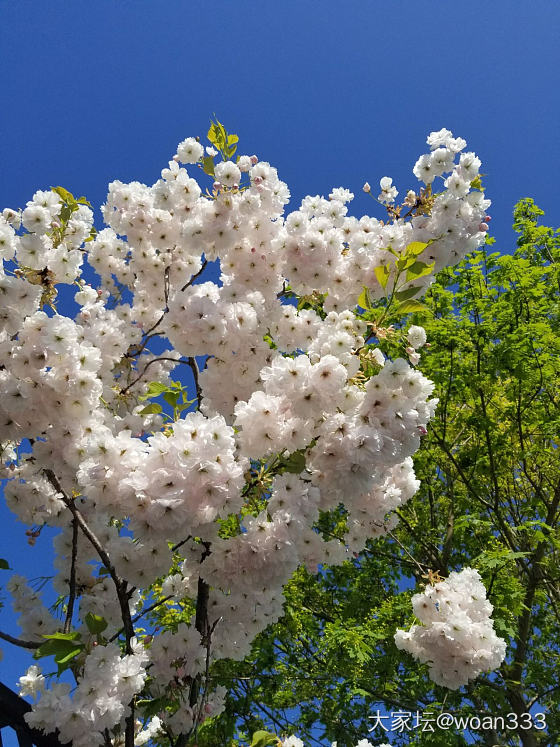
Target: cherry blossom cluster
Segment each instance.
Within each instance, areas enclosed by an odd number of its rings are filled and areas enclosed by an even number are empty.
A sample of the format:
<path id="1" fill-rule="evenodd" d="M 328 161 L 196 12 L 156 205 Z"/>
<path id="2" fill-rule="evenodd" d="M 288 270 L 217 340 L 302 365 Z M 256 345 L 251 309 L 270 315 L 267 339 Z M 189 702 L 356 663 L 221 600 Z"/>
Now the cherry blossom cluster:
<path id="1" fill-rule="evenodd" d="M 90 206 L 61 189 L 37 192 L 22 211 L 6 209 L 0 218 L 0 388 L 0 449 L 7 505 L 26 525 L 58 527 L 55 591 L 80 600 L 65 624 L 79 633 L 81 653 L 72 666 L 78 683 L 72 695 L 66 685 L 35 687 L 40 697 L 29 720 L 47 732 L 57 729 L 76 745 L 104 743 L 100 731 L 125 730 L 133 697 L 167 698 L 170 705 L 154 722 L 136 722 L 137 739 L 146 741 L 160 728 L 170 737 L 189 732 L 223 707 L 224 692 L 211 692 L 203 680 L 211 661 L 221 657 L 244 658 L 255 635 L 282 615 L 282 587 L 300 563 L 314 572 L 323 564 L 339 563 L 396 525 L 396 510 L 419 489 L 411 459 L 437 405 L 432 383 L 413 367 L 427 338 L 422 327 L 410 326 L 403 358 L 385 359 L 357 302 L 365 286 L 370 300 L 390 304 L 399 272 L 395 261 L 412 243 L 422 249 L 416 258 L 433 270 L 400 286 L 398 291 L 421 294 L 433 280 L 433 272 L 455 263 L 485 241 L 487 201 L 477 181 L 480 162 L 474 153 L 462 153 L 467 143 L 443 129 L 427 138 L 432 151 L 419 159 L 413 171 L 426 186 L 417 194 L 409 189 L 402 211 L 394 205 L 398 193 L 389 177 L 382 178 L 380 199 L 388 208 L 390 221 L 348 215 L 352 192 L 337 187 L 327 197 L 307 196 L 296 211 L 284 215 L 290 192 L 273 167 L 252 155 L 215 161 L 218 151 L 187 137 L 155 184 L 112 182 L 102 212 L 107 227 L 95 233 Z M 23 632 L 31 642 L 61 629 L 62 622 L 45 609 L 20 577 L 10 583 Z M 155 583 L 178 616 L 189 603 L 197 615 L 133 645 L 130 626 L 147 614 Z M 342 505 L 346 513 L 346 534 L 325 540 L 315 526 L 320 516 Z M 192 402 L 177 410 L 171 371 L 189 371 Z M 56 310 L 57 284 L 76 284 L 74 316 Z M 86 615 L 102 617 L 106 627 L 100 641 L 87 626 Z M 173 407 L 173 417 L 152 399 L 166 390 Z M 193 175 L 202 169 L 214 179 L 205 192 Z M 441 193 L 431 190 L 435 177 L 444 177 Z"/>
<path id="2" fill-rule="evenodd" d="M 437 684 L 456 690 L 482 673 L 496 669 L 505 660 L 506 642 L 496 635 L 491 617 L 493 607 L 486 597 L 486 591 L 477 570 L 466 568 L 459 572 L 452 572 L 447 579 L 433 585 L 428 585 L 422 593 L 412 596 L 413 612 L 423 625 L 413 625 L 409 631 L 398 630 L 395 636 L 395 644 L 429 666 L 430 678 Z"/>

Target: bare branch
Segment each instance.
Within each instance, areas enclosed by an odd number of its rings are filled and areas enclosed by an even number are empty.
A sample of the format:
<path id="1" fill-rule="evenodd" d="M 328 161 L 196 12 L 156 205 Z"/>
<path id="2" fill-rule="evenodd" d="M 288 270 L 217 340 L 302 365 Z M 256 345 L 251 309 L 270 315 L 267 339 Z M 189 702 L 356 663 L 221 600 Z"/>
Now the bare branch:
<path id="1" fill-rule="evenodd" d="M 191 279 L 181 288 L 181 292 L 185 291 L 187 287 L 191 286 L 194 282 L 202 273 L 206 267 L 209 261 L 205 259 L 199 271 L 191 277 Z"/>
<path id="2" fill-rule="evenodd" d="M 65 622 L 63 630 L 66 633 L 70 632 L 76 594 L 76 567 L 78 540 L 78 523 L 75 517 L 72 518 L 72 546 L 71 563 L 69 585 L 69 597 Z"/>
<path id="3" fill-rule="evenodd" d="M 1 631 L 0 632 L 0 639 L 22 648 L 33 649 L 39 648 L 42 644 L 42 642 L 24 641 L 26 640 L 19 639 Z"/>

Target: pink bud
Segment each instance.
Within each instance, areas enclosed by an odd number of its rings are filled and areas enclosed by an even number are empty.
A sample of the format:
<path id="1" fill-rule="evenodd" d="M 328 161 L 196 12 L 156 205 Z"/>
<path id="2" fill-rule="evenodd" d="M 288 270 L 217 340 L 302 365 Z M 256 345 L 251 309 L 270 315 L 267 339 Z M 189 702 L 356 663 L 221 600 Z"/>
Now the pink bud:
<path id="1" fill-rule="evenodd" d="M 254 247 L 251 248 L 251 253 L 256 253 L 256 248 Z"/>
<path id="2" fill-rule="evenodd" d="M 492 217 L 490 215 L 486 215 L 484 219 L 485 222 L 487 222 L 491 221 Z"/>
<path id="3" fill-rule="evenodd" d="M 258 162 L 258 158 L 256 155 L 252 155 L 250 158 L 251 163 L 252 165 L 256 165 Z"/>
<path id="4" fill-rule="evenodd" d="M 427 429 L 423 426 L 417 426 L 417 428 L 421 435 L 427 435 Z"/>
<path id="5" fill-rule="evenodd" d="M 255 176 L 257 177 L 254 177 L 253 182 L 255 185 L 259 185 L 262 184 L 263 180 L 263 178 L 259 176 Z"/>
<path id="6" fill-rule="evenodd" d="M 482 222 L 479 226 L 479 231 L 484 231 L 484 232 L 488 231 L 488 226 L 486 223 Z"/>
<path id="7" fill-rule="evenodd" d="M 221 186 L 221 183 L 217 181 L 214 181 L 213 185 L 213 189 L 215 190 L 219 190 Z"/>
<path id="8" fill-rule="evenodd" d="M 369 193 L 371 190 L 371 188 L 368 182 L 366 182 L 363 186 L 363 190 L 365 193 Z"/>

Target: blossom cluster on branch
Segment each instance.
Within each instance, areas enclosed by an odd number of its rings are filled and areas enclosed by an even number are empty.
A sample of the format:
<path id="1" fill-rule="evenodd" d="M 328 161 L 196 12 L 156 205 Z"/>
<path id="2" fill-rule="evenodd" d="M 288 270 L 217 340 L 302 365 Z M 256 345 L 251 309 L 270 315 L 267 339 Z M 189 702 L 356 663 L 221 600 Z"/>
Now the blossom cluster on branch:
<path id="1" fill-rule="evenodd" d="M 505 658 L 505 641 L 496 635 L 491 618 L 492 606 L 486 597 L 486 590 L 477 571 L 466 567 L 460 572 L 452 572 L 447 579 L 426 587 L 423 593 L 417 594 L 412 599 L 414 613 L 423 625 L 414 625 L 410 631 L 398 630 L 395 637 L 397 647 L 408 652 L 421 661 L 428 663 L 431 678 L 435 683 L 454 690 L 464 685 L 483 672 L 497 669 Z"/>
<path id="2" fill-rule="evenodd" d="M 455 263 L 485 241 L 487 201 L 481 188 L 478 158 L 447 130 L 429 135 L 430 152 L 419 159 L 413 171 L 426 186 L 395 207 L 396 190 L 385 177 L 380 183 L 389 221 L 347 214 L 353 194 L 339 187 L 327 197 L 307 196 L 296 211 L 284 215 L 290 192 L 273 166 L 252 156 L 234 157 L 237 139 L 215 122 L 206 151 L 196 138 L 185 139 L 155 185 L 112 183 L 102 212 L 107 227 L 96 233 L 89 204 L 61 188 L 37 192 L 22 211 L 5 209 L 0 220 L 0 361 L 0 447 L 7 505 L 37 533 L 44 524 L 58 528 L 55 591 L 68 599 L 64 623 L 39 604 L 21 576 L 10 581 L 25 637 L 75 674 L 76 688 L 60 683 L 47 689 L 37 668 L 22 679 L 24 691 L 41 695 L 28 721 L 76 746 L 109 744 L 120 734 L 127 747 L 164 732 L 173 745 L 183 745 L 200 723 L 223 709 L 225 690 L 212 688 L 208 670 L 217 657 L 245 658 L 254 636 L 282 615 L 282 587 L 300 563 L 314 572 L 323 564 L 340 563 L 396 524 L 396 511 L 418 488 L 411 459 L 436 407 L 432 383 L 413 367 L 426 340 L 422 328 L 412 326 L 403 341 L 403 357 L 387 360 L 375 344 L 416 305 L 438 270 Z M 136 627 L 162 599 L 178 614 L 174 626 L 138 636 Z M 344 535 L 325 539 L 316 522 L 344 506 Z M 63 315 L 56 307 L 57 285 L 76 283 L 76 315 Z M 191 401 L 169 373 L 184 366 L 192 380 Z M 205 193 L 192 173 L 202 170 L 211 180 Z M 445 177 L 441 193 L 431 189 L 435 177 Z M 158 583 L 159 600 L 150 590 Z"/>

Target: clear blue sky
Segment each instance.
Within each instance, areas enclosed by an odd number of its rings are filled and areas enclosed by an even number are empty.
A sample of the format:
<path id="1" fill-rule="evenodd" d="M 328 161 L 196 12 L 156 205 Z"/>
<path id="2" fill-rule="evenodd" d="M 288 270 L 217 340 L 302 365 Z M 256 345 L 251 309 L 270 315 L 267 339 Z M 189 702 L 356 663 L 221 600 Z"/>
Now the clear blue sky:
<path id="1" fill-rule="evenodd" d="M 512 250 L 511 213 L 516 199 L 531 195 L 546 212 L 549 222 L 558 224 L 559 109 L 560 71 L 558 44 L 560 4 L 554 0 L 472 0 L 465 2 L 415 2 L 411 0 L 276 0 L 203 2 L 199 0 L 48 0 L 1 0 L 0 57 L 2 103 L 0 149 L 0 208 L 23 206 L 36 189 L 60 184 L 98 205 L 105 199 L 107 183 L 114 179 L 154 182 L 182 138 L 207 132 L 209 117 L 215 112 L 228 129 L 240 135 L 240 153 L 255 153 L 277 166 L 297 202 L 305 194 L 328 193 L 333 186 L 347 186 L 358 196 L 351 207 L 358 216 L 376 207 L 360 190 L 365 180 L 376 186 L 381 176 L 392 176 L 401 194 L 418 184 L 410 169 L 425 147 L 427 132 L 444 127 L 465 138 L 482 159 L 498 250 Z M 0 519 L 10 536 L 2 536 L 0 554 L 13 560 L 28 555 L 23 530 L 4 521 L 5 508 L 0 505 Z M 6 643 L 0 678 L 13 687 L 22 668 Z M 30 576 L 49 571 L 47 548 L 39 541 L 25 570 Z M 13 618 L 6 608 L 0 612 L 0 629 L 13 628 Z"/>

